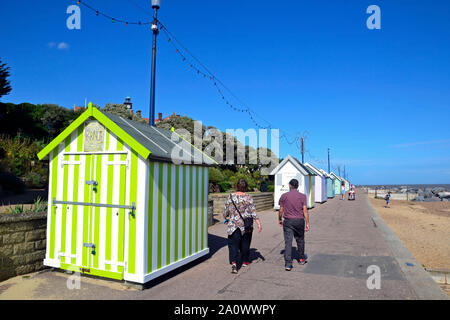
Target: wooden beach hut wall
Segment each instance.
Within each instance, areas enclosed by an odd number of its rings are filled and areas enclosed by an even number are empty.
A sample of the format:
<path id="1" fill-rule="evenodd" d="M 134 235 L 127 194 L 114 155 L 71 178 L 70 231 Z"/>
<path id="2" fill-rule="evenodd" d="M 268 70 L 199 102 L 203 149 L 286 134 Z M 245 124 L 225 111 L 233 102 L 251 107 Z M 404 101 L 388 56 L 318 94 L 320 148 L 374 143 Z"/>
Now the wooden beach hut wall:
<path id="1" fill-rule="evenodd" d="M 289 191 L 289 181 L 292 179 L 297 179 L 299 183 L 298 191 L 305 194 L 308 201 L 308 207 L 309 209 L 312 201 L 309 201 L 310 195 L 310 175 L 307 169 L 295 158 L 290 155 L 288 155 L 278 166 L 273 169 L 270 175 L 274 175 L 274 181 L 275 185 L 274 192 L 274 209 L 278 210 L 279 206 L 278 202 L 282 194 Z"/>
<path id="2" fill-rule="evenodd" d="M 49 156 L 49 197 L 46 252 L 44 265 L 93 275 L 139 283 L 144 283 L 208 253 L 207 215 L 208 167 L 216 163 L 172 131 L 153 127 L 98 110 L 90 104 L 86 111 L 82 114 L 38 154 L 39 159 Z"/>
<path id="3" fill-rule="evenodd" d="M 338 176 L 333 172 L 330 173 L 330 174 L 335 180 L 334 185 L 334 189 L 335 195 L 340 195 L 341 193 L 341 185 L 342 181 L 340 177 Z"/>
<path id="4" fill-rule="evenodd" d="M 314 201 L 317 203 L 322 203 L 327 201 L 327 183 L 325 175 L 317 168 L 311 164 L 309 163 L 305 163 L 305 166 L 311 170 L 317 175 L 313 177 L 315 185 L 315 190 Z"/>
<path id="5" fill-rule="evenodd" d="M 335 186 L 334 188 L 335 178 L 331 175 L 329 174 L 325 171 L 321 169 L 320 171 L 323 173 L 326 178 L 327 186 L 327 197 L 330 198 L 334 198 L 335 194 Z"/>
<path id="6" fill-rule="evenodd" d="M 347 179 L 342 178 L 343 182 L 344 180 L 345 187 L 345 191 L 348 191 L 350 189 L 350 185 L 349 181 L 345 180 Z"/>

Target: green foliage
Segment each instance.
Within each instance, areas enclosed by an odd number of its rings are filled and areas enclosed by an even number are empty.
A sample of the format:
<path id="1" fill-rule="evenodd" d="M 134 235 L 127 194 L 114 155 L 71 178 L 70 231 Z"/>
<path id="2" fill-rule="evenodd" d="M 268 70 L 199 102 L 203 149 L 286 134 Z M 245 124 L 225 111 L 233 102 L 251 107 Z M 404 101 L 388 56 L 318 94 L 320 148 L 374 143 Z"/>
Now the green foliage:
<path id="1" fill-rule="evenodd" d="M 48 174 L 48 170 L 47 163 L 43 161 L 39 161 L 36 154 L 44 147 L 44 143 L 41 141 L 33 141 L 28 138 L 24 138 L 19 135 L 14 138 L 12 138 L 6 135 L 0 135 L 0 167 L 2 171 L 4 171 L 0 180 L 3 190 L 12 191 L 16 193 L 23 191 L 23 182 L 18 182 L 22 180 L 13 177 L 23 177 L 26 184 L 30 187 L 35 187 L 42 188 L 47 184 Z"/>
<path id="2" fill-rule="evenodd" d="M 274 185 L 269 185 L 267 189 L 267 192 L 274 192 Z"/>
<path id="3" fill-rule="evenodd" d="M 209 181 L 216 184 L 223 181 L 224 179 L 224 177 L 220 169 L 218 168 L 213 167 L 209 169 Z"/>
<path id="4" fill-rule="evenodd" d="M 218 184 L 221 192 L 225 192 L 231 189 L 232 187 L 232 186 L 229 182 L 225 181 L 221 181 L 223 182 L 219 182 Z"/>
<path id="5" fill-rule="evenodd" d="M 76 112 L 54 104 L 40 104 L 36 105 L 28 103 L 15 104 L 11 103 L 0 103 L 0 134 L 6 134 L 13 137 L 20 135 L 20 136 L 38 140 L 44 140 L 48 142 L 57 136 L 61 132 L 75 119 L 81 114 L 81 111 Z"/>
<path id="6" fill-rule="evenodd" d="M 10 85 L 10 81 L 7 79 L 10 75 L 9 71 L 10 69 L 4 62 L 3 64 L 0 58 L 0 98 L 5 95 L 9 94 L 9 93 L 12 89 Z"/>
<path id="7" fill-rule="evenodd" d="M 132 120 L 143 123 L 148 123 L 147 121 L 138 114 L 134 114 L 133 110 L 132 109 L 128 109 L 125 104 L 115 104 L 107 103 L 103 109 L 101 111 L 107 112 L 113 114 L 120 116 L 126 119 Z"/>
<path id="8" fill-rule="evenodd" d="M 38 197 L 31 208 L 30 212 L 43 212 L 47 210 L 48 203 L 46 202 L 48 201 L 44 201 L 39 197 Z"/>
<path id="9" fill-rule="evenodd" d="M 48 203 L 47 201 L 43 201 L 39 196 L 34 203 L 30 206 L 26 207 L 22 204 L 11 206 L 10 204 L 9 208 L 6 208 L 3 213 L 6 214 L 13 214 L 30 213 L 45 212 L 47 209 Z"/>

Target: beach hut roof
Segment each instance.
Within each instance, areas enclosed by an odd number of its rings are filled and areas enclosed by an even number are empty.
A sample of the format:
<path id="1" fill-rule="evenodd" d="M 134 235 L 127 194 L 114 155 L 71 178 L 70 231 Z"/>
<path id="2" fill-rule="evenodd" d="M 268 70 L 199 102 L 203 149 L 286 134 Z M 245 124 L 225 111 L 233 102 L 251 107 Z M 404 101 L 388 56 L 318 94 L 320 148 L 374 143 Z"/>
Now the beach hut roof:
<path id="1" fill-rule="evenodd" d="M 322 177 L 326 177 L 323 172 L 316 167 L 309 163 L 305 163 L 305 166 L 312 170 L 317 175 Z"/>
<path id="2" fill-rule="evenodd" d="M 334 178 L 334 177 L 327 173 L 325 170 L 321 169 L 320 168 L 320 172 L 327 178 L 335 179 Z"/>
<path id="3" fill-rule="evenodd" d="M 342 181 L 342 178 L 338 176 L 333 172 L 331 172 L 330 175 L 332 175 L 334 178 L 339 180 Z"/>
<path id="4" fill-rule="evenodd" d="M 300 172 L 304 175 L 309 175 L 314 176 L 317 174 L 309 168 L 302 164 L 299 160 L 294 157 L 290 155 L 288 155 L 278 166 L 274 168 L 270 174 L 270 175 L 274 175 L 289 161 L 297 168 L 299 172 Z"/>
<path id="5" fill-rule="evenodd" d="M 217 165 L 216 161 L 208 156 L 184 139 L 173 130 L 168 130 L 151 126 L 131 120 L 109 113 L 100 111 L 89 103 L 89 107 L 62 132 L 43 149 L 38 154 L 38 158 L 42 159 L 47 155 L 78 127 L 90 118 L 94 118 L 127 144 L 145 159 L 150 159 L 164 161 L 179 161 L 184 163 L 188 163 L 204 165 Z M 178 139 L 176 141 L 172 140 L 174 133 Z"/>

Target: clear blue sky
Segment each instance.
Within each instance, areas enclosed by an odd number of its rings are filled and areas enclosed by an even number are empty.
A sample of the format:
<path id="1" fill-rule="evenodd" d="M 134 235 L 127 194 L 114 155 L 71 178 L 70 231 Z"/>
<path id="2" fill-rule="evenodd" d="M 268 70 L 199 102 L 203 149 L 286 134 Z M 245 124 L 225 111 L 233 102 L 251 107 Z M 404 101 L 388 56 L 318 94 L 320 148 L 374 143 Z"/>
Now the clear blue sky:
<path id="1" fill-rule="evenodd" d="M 351 182 L 360 184 L 450 183 L 450 1 L 365 1 L 361 0 L 305 1 L 188 1 L 162 0 L 159 18 L 167 28 L 245 103 L 273 125 L 289 133 L 308 132 L 306 161 L 312 161 L 311 155 L 325 163 L 329 146 L 333 166 L 345 164 Z M 85 98 L 101 106 L 107 103 L 122 103 L 125 96 L 131 96 L 135 109 L 141 109 L 144 116 L 148 116 L 151 48 L 151 32 L 145 27 L 113 23 L 81 6 L 81 30 L 68 30 L 66 26 L 66 8 L 77 1 L 56 0 L 42 1 L 0 1 L 0 56 L 11 68 L 12 93 L 2 98 L 2 102 L 54 103 L 70 108 L 73 104 L 84 105 Z M 186 115 L 223 130 L 227 128 L 252 128 L 254 123 L 244 114 L 229 110 L 211 83 L 191 71 L 162 34 L 158 37 L 156 113 Z M 152 18 L 138 6 L 151 10 L 149 0 L 85 0 L 91 5 L 119 19 L 148 21 Z M 366 7 L 376 3 L 381 9 L 381 30 L 369 30 L 366 26 Z M 298 147 L 280 140 L 280 156 L 292 155 L 300 157 Z M 326 164 L 314 162 L 326 170 Z"/>

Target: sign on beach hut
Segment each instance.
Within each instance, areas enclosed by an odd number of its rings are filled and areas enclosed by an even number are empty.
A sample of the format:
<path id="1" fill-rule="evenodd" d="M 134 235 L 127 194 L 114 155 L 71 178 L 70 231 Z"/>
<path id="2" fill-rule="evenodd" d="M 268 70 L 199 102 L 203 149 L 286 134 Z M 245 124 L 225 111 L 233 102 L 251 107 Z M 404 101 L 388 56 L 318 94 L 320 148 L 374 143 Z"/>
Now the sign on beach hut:
<path id="1" fill-rule="evenodd" d="M 208 253 L 207 215 L 208 167 L 216 164 L 214 160 L 204 154 L 172 131 L 153 127 L 98 110 L 90 104 L 86 110 L 38 154 L 39 159 L 49 158 L 49 197 L 46 252 L 44 265 L 83 273 L 139 283 L 144 283 Z"/>
<path id="2" fill-rule="evenodd" d="M 327 188 L 327 197 L 330 198 L 334 198 L 335 194 L 335 178 L 322 169 L 320 171 L 323 173 L 326 178 Z"/>
<path id="3" fill-rule="evenodd" d="M 307 201 L 307 207 L 310 208 L 314 207 L 314 178 L 315 174 L 298 160 L 290 155 L 288 155 L 278 166 L 274 168 L 270 174 L 275 176 L 274 201 L 274 209 L 278 210 L 279 206 L 278 202 L 282 194 L 289 191 L 289 180 L 296 178 L 299 182 L 298 191 L 305 194 Z"/>
<path id="4" fill-rule="evenodd" d="M 305 166 L 309 168 L 311 170 L 317 175 L 313 177 L 313 178 L 315 182 L 315 192 L 314 201 L 317 203 L 322 203 L 327 201 L 327 183 L 326 178 L 322 172 L 317 168 L 311 164 L 309 163 L 305 163 Z"/>

